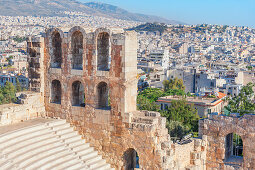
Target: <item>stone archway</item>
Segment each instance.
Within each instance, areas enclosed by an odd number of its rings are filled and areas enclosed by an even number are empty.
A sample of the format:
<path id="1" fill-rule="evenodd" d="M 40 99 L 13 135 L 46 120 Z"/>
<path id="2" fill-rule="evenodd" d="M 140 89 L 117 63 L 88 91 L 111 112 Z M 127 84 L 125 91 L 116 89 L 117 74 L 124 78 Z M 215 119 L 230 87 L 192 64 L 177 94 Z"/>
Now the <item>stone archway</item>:
<path id="1" fill-rule="evenodd" d="M 54 31 L 52 34 L 52 45 L 53 55 L 51 57 L 51 67 L 54 68 L 61 68 L 62 60 L 62 40 L 59 32 L 58 31 Z"/>
<path id="2" fill-rule="evenodd" d="M 53 80 L 51 84 L 51 100 L 50 102 L 52 103 L 61 104 L 61 96 L 62 92 L 61 88 L 61 84 L 59 80 Z"/>
<path id="3" fill-rule="evenodd" d="M 130 148 L 124 152 L 123 157 L 124 167 L 123 165 L 124 170 L 134 170 L 135 168 L 139 168 L 139 159 L 138 154 L 135 149 L 131 148 Z"/>
<path id="4" fill-rule="evenodd" d="M 75 106 L 85 107 L 85 98 L 84 87 L 80 81 L 76 81 L 72 83 L 72 105 Z"/>
<path id="5" fill-rule="evenodd" d="M 83 35 L 80 31 L 76 31 L 72 34 L 71 41 L 72 57 L 72 69 L 77 69 L 82 70 L 83 68 Z"/>
<path id="6" fill-rule="evenodd" d="M 98 34 L 97 39 L 97 70 L 104 71 L 109 71 L 110 67 L 110 62 L 111 58 L 110 53 L 110 35 L 106 32 L 102 32 Z"/>

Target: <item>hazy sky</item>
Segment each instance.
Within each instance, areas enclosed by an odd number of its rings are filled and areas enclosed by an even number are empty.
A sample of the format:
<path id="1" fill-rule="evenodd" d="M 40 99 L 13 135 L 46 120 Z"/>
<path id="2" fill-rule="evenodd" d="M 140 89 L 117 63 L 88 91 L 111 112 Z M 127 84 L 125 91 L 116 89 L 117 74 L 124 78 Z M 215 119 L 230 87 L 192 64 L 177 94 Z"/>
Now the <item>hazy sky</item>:
<path id="1" fill-rule="evenodd" d="M 255 0 L 97 0 L 97 2 L 102 2 L 118 6 L 131 12 L 146 14 L 156 15 L 161 16 L 166 18 L 181 21 L 190 24 L 200 24 L 204 23 L 211 24 L 223 24 L 230 25 L 249 26 L 255 28 Z M 91 0 L 79 0 L 84 2 L 88 2 Z"/>

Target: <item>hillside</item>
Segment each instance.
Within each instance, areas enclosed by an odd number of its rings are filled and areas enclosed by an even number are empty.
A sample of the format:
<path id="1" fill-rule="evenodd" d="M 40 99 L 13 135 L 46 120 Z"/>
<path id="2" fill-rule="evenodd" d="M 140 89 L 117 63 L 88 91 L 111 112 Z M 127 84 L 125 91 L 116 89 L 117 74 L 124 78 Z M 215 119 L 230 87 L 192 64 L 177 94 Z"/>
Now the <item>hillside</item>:
<path id="1" fill-rule="evenodd" d="M 121 19 L 124 20 L 128 20 L 144 22 L 161 22 L 169 24 L 181 24 L 181 22 L 176 21 L 172 20 L 168 20 L 160 17 L 132 13 L 120 8 L 119 7 L 107 4 L 94 2 L 84 3 L 74 0 L 0 0 L 0 15 L 9 16 L 62 16 L 65 14 L 59 14 L 60 11 L 69 11 L 82 12 L 90 15 Z"/>
<path id="2" fill-rule="evenodd" d="M 181 22 L 173 20 L 169 20 L 161 17 L 149 15 L 140 14 L 136 13 L 132 13 L 113 5 L 102 3 L 92 2 L 88 2 L 90 3 L 83 3 L 86 5 L 91 8 L 96 10 L 102 13 L 106 14 L 115 18 L 126 20 L 130 20 L 142 22 L 156 22 L 170 24 L 184 24 Z"/>
<path id="3" fill-rule="evenodd" d="M 143 31 L 155 32 L 158 31 L 161 33 L 162 33 L 167 30 L 167 26 L 163 24 L 147 23 L 145 24 L 143 24 L 136 27 L 127 29 L 128 30 L 134 30 L 138 32 Z"/>

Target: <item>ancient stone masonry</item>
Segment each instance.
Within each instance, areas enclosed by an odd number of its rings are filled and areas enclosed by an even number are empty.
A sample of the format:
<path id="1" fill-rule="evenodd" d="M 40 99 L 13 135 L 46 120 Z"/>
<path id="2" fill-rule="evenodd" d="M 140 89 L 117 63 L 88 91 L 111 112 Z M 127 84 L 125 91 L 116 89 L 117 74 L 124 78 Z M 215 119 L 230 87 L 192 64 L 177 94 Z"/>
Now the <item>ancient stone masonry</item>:
<path id="1" fill-rule="evenodd" d="M 0 105 L 0 126 L 13 124 L 16 123 L 40 117 L 45 117 L 45 112 L 44 99 L 41 95 L 40 93 L 30 92 L 23 92 L 18 94 L 17 93 L 18 99 L 18 103 L 16 104 L 8 104 Z"/>
<path id="2" fill-rule="evenodd" d="M 44 76 L 42 76 L 44 73 L 43 67 L 44 51 L 44 38 L 40 37 L 36 37 L 38 38 L 30 38 L 28 41 L 27 46 L 27 50 L 29 55 L 28 60 L 28 73 L 30 81 L 30 90 L 32 91 L 39 92 L 43 92 L 44 86 Z"/>
<path id="3" fill-rule="evenodd" d="M 40 57 L 31 63 L 31 69 L 34 70 L 34 64 L 39 64 L 38 77 L 35 76 L 31 70 L 30 76 L 31 80 L 37 80 L 30 83 L 35 91 L 40 91 L 44 99 L 45 110 L 48 117 L 57 117 L 66 120 L 71 123 L 88 142 L 93 145 L 114 168 L 119 169 L 130 169 L 135 168 L 139 165 L 139 169 L 174 169 L 205 169 L 205 159 L 207 143 L 205 137 L 192 140 L 186 144 L 175 144 L 171 142 L 170 137 L 166 128 L 166 119 L 162 117 L 156 112 L 140 111 L 136 111 L 137 82 L 137 37 L 135 32 L 119 30 L 111 30 L 104 28 L 93 30 L 91 28 L 85 29 L 78 26 L 71 28 L 53 28 L 48 30 L 44 38 L 38 39 L 31 39 L 27 44 L 40 43 L 40 49 L 34 49 L 40 51 Z M 35 56 L 32 49 L 36 47 L 28 46 L 29 50 L 31 51 L 29 61 Z M 41 83 L 40 87 L 37 83 Z"/>
<path id="4" fill-rule="evenodd" d="M 199 131 L 200 135 L 205 135 L 207 139 L 208 147 L 207 146 L 206 165 L 207 169 L 210 170 L 218 169 L 225 170 L 240 169 L 251 170 L 255 169 L 255 127 L 254 129 L 255 121 L 255 115 L 245 115 L 240 117 L 235 114 L 231 114 L 231 116 L 215 115 L 210 115 L 208 119 L 204 119 L 200 121 L 199 127 Z M 234 154 L 235 149 L 233 145 L 236 143 L 233 134 L 235 134 L 241 137 L 242 141 L 243 148 L 238 152 L 244 156 L 235 156 L 238 154 Z M 238 138 L 239 142 L 241 140 Z"/>

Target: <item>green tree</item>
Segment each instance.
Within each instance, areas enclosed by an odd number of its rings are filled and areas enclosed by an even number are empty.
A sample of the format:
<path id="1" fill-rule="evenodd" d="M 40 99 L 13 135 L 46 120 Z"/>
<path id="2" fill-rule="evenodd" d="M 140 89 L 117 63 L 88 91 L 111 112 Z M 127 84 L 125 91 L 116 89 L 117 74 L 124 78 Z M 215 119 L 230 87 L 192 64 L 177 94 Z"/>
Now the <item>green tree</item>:
<path id="1" fill-rule="evenodd" d="M 184 87 L 183 81 L 182 79 L 178 79 L 176 76 L 176 78 L 168 80 L 165 80 L 163 81 L 164 91 L 166 91 L 170 89 L 174 89 L 185 90 L 185 85 Z"/>
<path id="2" fill-rule="evenodd" d="M 155 111 L 159 111 L 159 105 L 158 105 L 153 101 L 149 100 L 147 97 L 143 96 L 138 96 L 137 100 L 137 104 L 138 110 L 144 110 Z"/>
<path id="3" fill-rule="evenodd" d="M 237 96 L 233 98 L 228 98 L 227 101 L 229 102 L 228 106 L 224 107 L 231 113 L 240 113 L 241 116 L 245 114 L 252 113 L 254 113 L 255 109 L 255 104 L 253 101 L 254 96 L 254 92 L 253 90 L 254 84 L 250 83 L 247 84 L 247 85 L 242 88 L 238 96 Z"/>
<path id="4" fill-rule="evenodd" d="M 5 97 L 4 97 L 3 93 L 3 89 L 4 88 L 0 87 L 0 104 L 3 104 L 3 101 Z"/>
<path id="5" fill-rule="evenodd" d="M 189 131 L 189 128 L 188 127 L 183 125 L 181 122 L 177 121 L 167 121 L 166 126 L 168 130 L 171 137 L 181 138 L 186 135 Z"/>
<path id="6" fill-rule="evenodd" d="M 173 100 L 168 108 L 168 109 L 167 113 L 163 113 L 163 117 L 164 115 L 166 117 L 168 121 L 176 121 L 181 122 L 184 126 L 188 127 L 190 131 L 198 132 L 198 123 L 199 117 L 196 110 L 193 105 L 187 104 L 187 101 L 183 99 L 181 100 Z"/>
<path id="7" fill-rule="evenodd" d="M 4 98 L 2 103 L 4 104 L 14 102 L 16 102 L 16 90 L 15 86 L 11 83 L 10 82 L 6 82 L 6 83 L 3 89 L 2 90 L 2 91 Z"/>
<path id="8" fill-rule="evenodd" d="M 21 85 L 18 79 L 16 77 L 16 91 L 18 92 L 22 91 Z"/>
<path id="9" fill-rule="evenodd" d="M 152 102 L 158 101 L 157 100 L 158 98 L 164 96 L 164 92 L 160 89 L 156 88 L 148 88 L 144 90 L 137 95 L 139 96 L 143 96 L 145 97 Z"/>
<path id="10" fill-rule="evenodd" d="M 148 88 L 138 94 L 137 99 L 137 106 L 139 110 L 146 110 L 153 111 L 157 111 L 159 110 L 159 106 L 155 103 L 158 99 L 158 98 L 163 96 L 164 92 L 160 89 L 156 88 Z"/>

